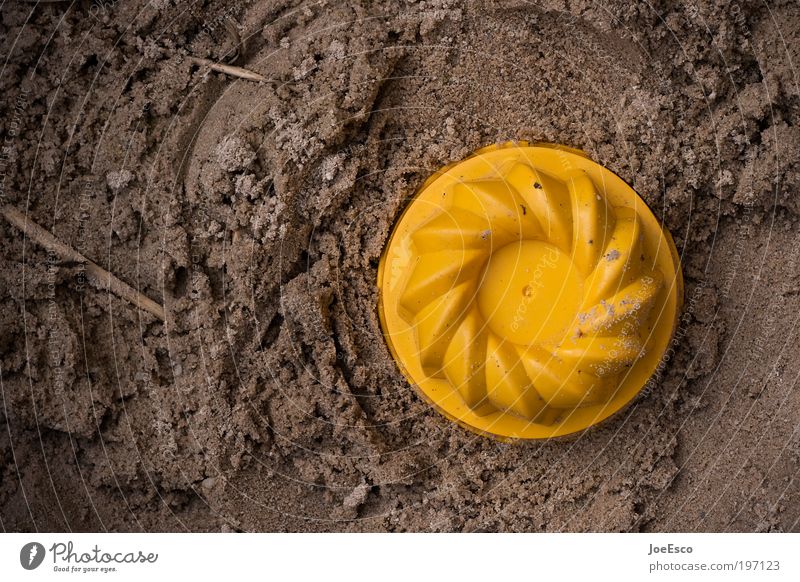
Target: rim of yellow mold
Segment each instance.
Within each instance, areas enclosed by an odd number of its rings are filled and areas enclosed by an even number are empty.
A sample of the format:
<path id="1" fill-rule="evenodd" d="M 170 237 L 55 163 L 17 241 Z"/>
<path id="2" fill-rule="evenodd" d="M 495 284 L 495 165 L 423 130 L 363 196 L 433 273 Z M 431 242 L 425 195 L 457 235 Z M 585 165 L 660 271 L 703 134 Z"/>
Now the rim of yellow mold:
<path id="1" fill-rule="evenodd" d="M 378 267 L 379 316 L 385 340 L 399 369 L 425 400 L 446 417 L 479 434 L 506 440 L 562 437 L 589 429 L 623 409 L 649 382 L 669 348 L 683 303 L 683 283 L 679 256 L 671 235 L 635 191 L 621 177 L 591 160 L 582 150 L 546 143 L 508 142 L 481 148 L 463 160 L 449 164 L 429 177 L 402 211 L 387 242 Z"/>

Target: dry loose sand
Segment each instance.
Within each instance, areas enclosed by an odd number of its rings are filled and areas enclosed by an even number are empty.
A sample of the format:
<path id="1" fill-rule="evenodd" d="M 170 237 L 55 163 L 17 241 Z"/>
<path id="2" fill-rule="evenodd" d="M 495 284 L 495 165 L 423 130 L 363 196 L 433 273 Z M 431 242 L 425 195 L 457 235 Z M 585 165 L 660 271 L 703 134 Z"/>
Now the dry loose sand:
<path id="1" fill-rule="evenodd" d="M 800 531 L 800 388 L 800 164 L 800 9 L 796 2 L 458 1 L 85 1 L 45 3 L 5 2 L 0 10 L 0 201 L 165 308 L 165 320 L 137 308 L 88 276 L 84 264 L 49 251 L 0 217 L 0 526 L 3 530 L 532 531 Z M 656 378 L 625 412 L 578 438 L 507 445 L 463 431 L 432 410 L 401 377 L 382 339 L 377 313 L 376 266 L 394 220 L 430 172 L 485 145 L 511 139 L 555 142 L 580 148 L 630 182 L 671 229 L 683 259 L 687 302 L 674 343 Z M 259 82 L 209 68 L 208 61 L 246 69 L 266 79 Z"/>

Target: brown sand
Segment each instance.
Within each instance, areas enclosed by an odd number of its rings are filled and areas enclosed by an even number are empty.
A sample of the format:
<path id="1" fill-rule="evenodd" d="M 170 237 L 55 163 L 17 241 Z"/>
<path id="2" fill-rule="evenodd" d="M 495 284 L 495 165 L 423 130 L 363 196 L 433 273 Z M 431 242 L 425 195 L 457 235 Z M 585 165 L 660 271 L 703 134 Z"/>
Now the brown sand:
<path id="1" fill-rule="evenodd" d="M 84 282 L 80 263 L 60 261 L 0 219 L 0 380 L 0 526 L 5 530 L 292 530 L 557 531 L 570 530 L 800 531 L 800 413 L 798 321 L 800 310 L 800 78 L 800 10 L 795 3 L 573 1 L 417 2 L 201 2 L 82 1 L 44 4 L 4 3 L 0 17 L 2 113 L 2 202 L 22 211 L 65 243 L 166 307 L 166 322 Z M 376 269 L 383 244 L 406 200 L 433 170 L 489 143 L 511 138 L 578 146 L 631 182 L 672 231 L 683 257 L 688 301 L 670 358 L 656 382 L 622 414 L 577 439 L 511 445 L 479 437 L 449 423 L 425 404 L 397 371 L 382 340 L 376 312 Z M 272 80 L 261 84 L 198 67 L 192 56 L 225 62 L 232 61 Z M 237 23 L 244 47 L 225 28 L 226 17 Z"/>

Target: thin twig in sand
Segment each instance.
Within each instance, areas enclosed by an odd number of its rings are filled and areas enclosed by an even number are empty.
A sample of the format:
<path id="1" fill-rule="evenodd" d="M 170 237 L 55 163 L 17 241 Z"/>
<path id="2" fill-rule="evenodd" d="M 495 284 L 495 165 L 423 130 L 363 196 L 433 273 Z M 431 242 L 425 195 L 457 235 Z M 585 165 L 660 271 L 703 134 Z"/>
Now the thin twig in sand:
<path id="1" fill-rule="evenodd" d="M 200 66 L 207 66 L 212 70 L 233 76 L 249 80 L 260 82 L 269 82 L 269 79 L 259 74 L 240 67 L 215 62 L 207 59 L 196 57 L 191 57 L 190 59 L 193 64 Z"/>
<path id="2" fill-rule="evenodd" d="M 56 254 L 64 261 L 73 262 L 84 264 L 89 281 L 99 288 L 108 290 L 153 315 L 161 320 L 165 320 L 165 311 L 162 306 L 131 287 L 71 247 L 63 243 L 45 229 L 28 219 L 17 210 L 9 206 L 5 206 L 0 211 L 7 220 L 26 235 L 33 241 Z"/>

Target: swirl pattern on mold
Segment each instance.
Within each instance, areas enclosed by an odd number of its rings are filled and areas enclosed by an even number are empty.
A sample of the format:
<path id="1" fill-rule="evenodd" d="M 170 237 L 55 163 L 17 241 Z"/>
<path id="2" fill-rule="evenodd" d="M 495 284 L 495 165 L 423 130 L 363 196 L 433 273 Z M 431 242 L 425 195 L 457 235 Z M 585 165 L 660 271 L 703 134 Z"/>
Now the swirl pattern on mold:
<path id="1" fill-rule="evenodd" d="M 644 329 L 665 277 L 645 259 L 640 220 L 632 208 L 611 206 L 601 190 L 583 170 L 572 170 L 559 178 L 523 161 L 515 160 L 480 179 L 453 183 L 443 193 L 443 209 L 411 233 L 411 271 L 403 285 L 400 299 L 401 315 L 415 329 L 419 361 L 427 376 L 447 380 L 476 414 L 509 413 L 539 424 L 551 425 L 570 409 L 610 401 L 624 372 L 644 354 L 647 345 Z"/>

